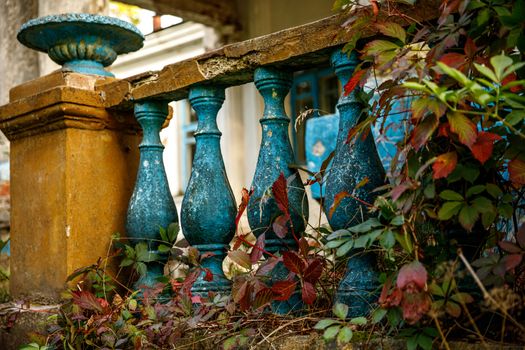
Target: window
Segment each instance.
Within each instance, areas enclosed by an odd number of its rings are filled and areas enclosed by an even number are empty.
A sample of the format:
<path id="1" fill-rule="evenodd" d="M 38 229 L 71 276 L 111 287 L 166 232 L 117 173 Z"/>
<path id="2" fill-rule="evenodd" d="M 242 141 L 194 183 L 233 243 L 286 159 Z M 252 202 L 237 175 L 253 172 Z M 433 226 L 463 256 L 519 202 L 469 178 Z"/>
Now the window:
<path id="1" fill-rule="evenodd" d="M 292 136 L 292 142 L 295 154 L 297 164 L 306 164 L 305 136 L 306 124 L 306 119 L 329 114 L 334 114 L 336 110 L 335 108 L 339 97 L 341 89 L 339 81 L 331 68 L 326 68 L 297 72 L 295 75 L 291 90 L 292 124 L 293 129 Z M 295 129 L 297 119 L 301 116 L 300 121 Z M 307 115 L 307 118 L 302 117 Z"/>
<path id="2" fill-rule="evenodd" d="M 196 146 L 194 134 L 197 129 L 198 121 L 196 113 L 190 105 L 189 101 L 184 100 L 183 112 L 181 116 L 182 120 L 182 174 L 181 183 L 183 191 L 186 188 L 190 178 L 193 160 L 196 150 Z"/>

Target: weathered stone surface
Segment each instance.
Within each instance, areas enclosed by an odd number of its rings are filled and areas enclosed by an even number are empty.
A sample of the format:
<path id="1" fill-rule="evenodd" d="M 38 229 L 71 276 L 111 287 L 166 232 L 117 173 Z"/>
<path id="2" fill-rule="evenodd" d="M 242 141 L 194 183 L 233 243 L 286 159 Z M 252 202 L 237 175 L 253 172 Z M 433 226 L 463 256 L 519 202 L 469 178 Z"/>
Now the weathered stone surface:
<path id="1" fill-rule="evenodd" d="M 77 268 L 89 265 L 107 254 L 112 233 L 124 231 L 124 223 L 127 204 L 133 188 L 138 160 L 137 146 L 139 139 L 136 122 L 131 114 L 111 113 L 104 109 L 102 94 L 93 90 L 95 82 L 73 75 L 55 76 L 41 78 L 43 91 L 38 89 L 38 82 L 33 82 L 13 92 L 13 97 L 19 99 L 6 106 L 0 107 L 0 127 L 11 140 L 11 192 L 12 202 L 11 241 L 12 265 L 11 291 L 14 298 L 24 297 L 33 300 L 56 300 L 65 286 L 65 278 Z M 69 82 L 78 87 L 68 87 Z M 34 96 L 29 96 L 31 89 Z"/>
<path id="2" fill-rule="evenodd" d="M 272 65 L 293 70 L 298 70 L 328 64 L 330 49 L 348 42 L 354 34 L 341 29 L 341 24 L 349 17 L 345 12 L 330 17 L 308 24 L 284 30 L 264 36 L 225 46 L 197 57 L 167 66 L 160 71 L 152 72 L 120 81 L 100 86 L 101 90 L 112 96 L 106 100 L 107 106 L 112 107 L 119 105 L 126 106 L 125 101 L 130 99 L 139 100 L 149 98 L 164 98 L 172 100 L 179 100 L 187 97 L 189 85 L 203 82 L 221 84 L 227 86 L 239 85 L 253 80 L 253 72 L 258 66 Z M 439 4 L 438 0 L 418 1 L 418 7 L 405 7 L 403 10 L 407 17 L 419 21 L 429 19 L 436 15 Z M 408 20 L 404 22 L 398 17 L 392 18 L 405 26 L 409 24 Z M 371 25 L 370 30 L 363 34 L 368 36 L 376 34 Z"/>

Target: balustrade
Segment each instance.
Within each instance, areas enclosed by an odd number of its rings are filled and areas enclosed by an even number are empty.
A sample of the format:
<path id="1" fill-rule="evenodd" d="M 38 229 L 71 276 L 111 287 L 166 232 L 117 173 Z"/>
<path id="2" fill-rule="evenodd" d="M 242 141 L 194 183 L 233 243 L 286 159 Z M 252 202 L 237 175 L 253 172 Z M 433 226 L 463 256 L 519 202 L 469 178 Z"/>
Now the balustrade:
<path id="1" fill-rule="evenodd" d="M 161 263 L 148 263 L 148 273 L 137 282 L 137 286 L 154 284 L 157 276 L 162 275 L 166 257 L 158 252 L 160 237 L 159 229 L 177 221 L 177 212 L 167 181 L 162 158 L 163 147 L 160 141 L 159 132 L 168 113 L 168 102 L 188 97 L 198 116 L 198 128 L 195 133 L 196 149 L 191 176 L 181 208 L 181 227 L 189 243 L 205 255 L 201 265 L 213 273 L 213 281 L 207 281 L 201 276 L 193 287 L 193 294 L 204 294 L 211 290 L 228 294 L 231 285 L 222 272 L 222 262 L 235 231 L 236 203 L 229 184 L 220 148 L 220 133 L 215 120 L 225 98 L 224 87 L 242 84 L 253 80 L 264 101 L 264 112 L 261 118 L 262 136 L 256 169 L 252 182 L 253 193 L 247 207 L 248 220 L 253 233 L 258 237 L 265 234 L 265 250 L 275 253 L 297 248 L 297 241 L 304 232 L 308 219 L 308 203 L 299 172 L 289 165 L 295 161 L 289 138 L 289 119 L 285 112 L 284 103 L 295 71 L 327 64 L 330 51 L 349 40 L 352 34 L 341 31 L 340 24 L 345 15 L 337 15 L 310 25 L 272 34 L 267 37 L 232 45 L 194 59 L 172 65 L 159 72 L 139 76 L 129 80 L 108 81 L 94 88 L 102 106 L 108 110 L 113 107 L 128 108 L 130 100 L 134 103 L 135 116 L 143 131 L 137 180 L 129 204 L 126 227 L 128 235 L 134 243 L 146 242 L 148 253 L 160 257 Z M 346 140 L 349 130 L 358 123 L 363 107 L 357 102 L 355 91 L 347 96 L 342 95 L 337 105 L 340 117 L 336 149 L 331 168 L 326 178 L 324 207 L 333 230 L 345 228 L 365 220 L 367 209 L 362 203 L 374 201 L 373 189 L 383 184 L 384 174 L 371 133 L 348 144 Z M 88 50 L 74 45 L 80 35 L 72 36 L 65 45 L 57 39 L 64 30 L 54 19 L 47 19 L 54 25 L 45 30 L 59 29 L 44 46 L 36 46 L 34 28 L 41 29 L 42 19 L 24 28 L 19 37 L 35 49 L 48 51 L 55 60 L 80 73 L 111 75 L 103 69 L 119 53 L 136 49 L 141 35 L 126 26 L 113 34 L 118 42 L 107 36 L 101 41 L 105 46 Z M 350 252 L 347 273 L 338 290 L 337 299 L 351 306 L 350 316 L 365 313 L 373 301 L 373 290 L 377 280 L 373 255 L 354 250 Z M 272 196 L 272 186 L 282 173 L 287 180 L 289 219 L 285 217 L 286 235 L 273 229 L 274 221 L 284 214 Z M 358 62 L 354 53 L 350 56 L 337 49 L 330 59 L 343 87 L 351 76 Z M 274 312 L 286 312 L 301 304 L 296 294 L 291 302 L 272 305 Z M 272 282 L 286 278 L 287 272 L 281 264 L 272 275 Z M 91 24 L 102 37 L 105 22 L 99 19 Z M 86 24 L 77 24 L 74 31 L 78 35 Z M 96 53 L 87 57 L 87 51 Z"/>

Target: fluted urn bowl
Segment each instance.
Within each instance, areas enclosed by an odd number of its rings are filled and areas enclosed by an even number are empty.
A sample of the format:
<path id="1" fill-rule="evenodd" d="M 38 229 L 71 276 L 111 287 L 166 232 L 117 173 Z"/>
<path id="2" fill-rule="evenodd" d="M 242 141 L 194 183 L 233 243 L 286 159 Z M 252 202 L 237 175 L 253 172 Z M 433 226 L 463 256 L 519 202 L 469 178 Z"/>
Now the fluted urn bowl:
<path id="1" fill-rule="evenodd" d="M 16 38 L 24 45 L 38 51 L 46 52 L 53 61 L 61 65 L 65 69 L 80 73 L 113 76 L 113 74 L 103 69 L 115 61 L 117 55 L 138 50 L 143 46 L 144 37 L 140 30 L 130 23 L 111 17 L 80 13 L 52 15 L 30 20 L 23 24 Z"/>

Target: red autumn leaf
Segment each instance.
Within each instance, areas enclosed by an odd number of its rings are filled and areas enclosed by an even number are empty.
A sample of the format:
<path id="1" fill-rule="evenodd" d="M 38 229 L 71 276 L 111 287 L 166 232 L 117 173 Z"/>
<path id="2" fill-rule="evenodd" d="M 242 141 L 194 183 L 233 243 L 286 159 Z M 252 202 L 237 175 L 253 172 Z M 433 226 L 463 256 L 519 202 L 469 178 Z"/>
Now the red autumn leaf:
<path id="1" fill-rule="evenodd" d="M 395 201 L 407 190 L 411 187 L 407 182 L 404 182 L 394 187 L 391 192 L 391 196 L 393 201 Z"/>
<path id="2" fill-rule="evenodd" d="M 315 284 L 319 279 L 320 278 L 323 271 L 324 264 L 322 260 L 320 258 L 316 258 L 309 262 L 309 263 L 304 272 L 303 279 L 308 282 L 313 283 Z"/>
<path id="3" fill-rule="evenodd" d="M 302 275 L 305 269 L 306 265 L 306 264 L 303 259 L 294 252 L 292 251 L 285 251 L 283 254 L 283 262 L 286 268 L 290 271 L 296 274 L 301 275 Z"/>
<path id="4" fill-rule="evenodd" d="M 346 96 L 350 94 L 359 84 L 363 79 L 364 74 L 368 71 L 365 70 L 357 70 L 359 71 L 355 71 L 353 75 L 344 86 L 344 95 Z"/>
<path id="5" fill-rule="evenodd" d="M 460 142 L 464 144 L 469 147 L 473 145 L 477 138 L 477 129 L 475 124 L 468 118 L 464 115 L 460 113 L 456 112 L 452 112 L 447 114 L 447 118 L 450 124 L 451 130 L 458 135 Z"/>
<path id="6" fill-rule="evenodd" d="M 258 237 L 255 245 L 252 250 L 250 254 L 250 259 L 252 264 L 256 263 L 261 259 L 265 245 L 265 232 Z"/>
<path id="7" fill-rule="evenodd" d="M 287 235 L 288 231 L 288 225 L 287 225 L 290 218 L 289 215 L 284 214 L 279 216 L 273 221 L 272 228 L 274 232 L 278 237 L 282 239 L 283 238 Z"/>
<path id="8" fill-rule="evenodd" d="M 525 224 L 522 224 L 518 231 L 518 232 L 516 235 L 516 240 L 518 244 L 521 248 L 525 249 Z"/>
<path id="9" fill-rule="evenodd" d="M 257 271 L 257 275 L 260 276 L 265 276 L 269 274 L 274 268 L 278 263 L 282 261 L 282 258 L 278 257 L 270 257 L 261 264 Z"/>
<path id="10" fill-rule="evenodd" d="M 438 60 L 450 67 L 452 67 L 462 71 L 464 70 L 466 63 L 466 56 L 462 54 L 456 53 L 447 53 L 443 55 L 442 55 L 440 59 Z"/>
<path id="11" fill-rule="evenodd" d="M 192 304 L 201 304 L 202 302 L 202 297 L 198 295 L 193 295 L 192 294 L 191 299 Z"/>
<path id="12" fill-rule="evenodd" d="M 523 258 L 523 254 L 510 254 L 512 255 L 507 255 L 502 258 L 501 263 L 505 267 L 505 271 L 508 271 L 513 269 L 517 267 L 521 262 Z"/>
<path id="13" fill-rule="evenodd" d="M 235 221 L 235 226 L 237 227 L 242 215 L 246 208 L 248 204 L 250 197 L 253 192 L 252 188 L 249 192 L 246 188 L 242 188 L 242 197 L 241 202 L 239 206 L 237 215 Z"/>
<path id="14" fill-rule="evenodd" d="M 440 124 L 438 130 L 438 136 L 447 137 L 451 136 L 450 135 L 450 125 L 447 121 L 446 123 Z"/>
<path id="15" fill-rule="evenodd" d="M 209 268 L 204 268 L 205 275 L 204 276 L 204 280 L 208 282 L 214 281 L 213 280 L 213 274 Z"/>
<path id="16" fill-rule="evenodd" d="M 233 250 L 235 250 L 239 249 L 239 248 L 249 235 L 250 233 L 243 234 L 238 232 L 237 232 L 237 234 L 235 238 L 234 237 L 235 241 L 233 246 Z"/>
<path id="17" fill-rule="evenodd" d="M 333 204 L 331 206 L 329 210 L 329 218 L 331 218 L 343 199 L 350 196 L 350 195 L 348 192 L 344 191 L 335 195 Z"/>
<path id="18" fill-rule="evenodd" d="M 271 288 L 272 292 L 274 292 L 275 296 L 274 295 L 274 300 L 280 301 L 284 301 L 289 299 L 293 292 L 294 292 L 296 285 L 297 282 L 293 281 L 279 281 L 275 283 L 274 283 L 272 287 Z"/>
<path id="19" fill-rule="evenodd" d="M 510 179 L 515 185 L 520 186 L 525 185 L 525 161 L 523 161 L 519 159 L 514 159 L 509 162 L 508 167 Z"/>
<path id="20" fill-rule="evenodd" d="M 414 324 L 420 320 L 431 308 L 431 300 L 426 292 L 404 292 L 401 302 L 401 306 L 403 313 L 403 317 L 407 322 L 409 324 Z"/>
<path id="21" fill-rule="evenodd" d="M 466 55 L 469 59 L 471 59 L 476 55 L 477 49 L 477 48 L 474 41 L 469 37 L 468 36 L 464 47 L 464 51 Z"/>
<path id="22" fill-rule="evenodd" d="M 455 151 L 451 152 L 448 152 L 437 157 L 436 161 L 432 164 L 433 174 L 433 179 L 446 178 L 454 170 L 457 164 L 457 155 Z"/>
<path id="23" fill-rule="evenodd" d="M 305 281 L 303 282 L 302 291 L 302 299 L 305 304 L 310 305 L 315 301 L 316 297 L 316 292 L 313 284 L 309 282 Z"/>
<path id="24" fill-rule="evenodd" d="M 429 138 L 431 137 L 438 125 L 438 120 L 435 115 L 429 115 L 420 123 L 413 130 L 410 142 L 413 147 L 418 151 L 422 146 L 426 144 Z"/>
<path id="25" fill-rule="evenodd" d="M 515 72 L 506 76 L 502 81 L 502 85 L 504 86 L 511 82 L 516 81 L 517 77 L 517 75 Z M 517 93 L 524 89 L 521 86 L 517 85 L 510 88 L 510 92 Z"/>
<path id="26" fill-rule="evenodd" d="M 505 241 L 502 241 L 498 242 L 499 247 L 505 251 L 505 252 L 513 254 L 520 254 L 522 251 L 522 249 L 517 245 L 511 242 Z"/>
<path id="27" fill-rule="evenodd" d="M 426 270 L 424 266 L 418 261 L 414 261 L 401 267 L 399 271 L 396 283 L 397 287 L 403 290 L 407 288 L 412 282 L 415 286 L 421 290 L 423 290 L 427 281 L 428 275 Z"/>
<path id="28" fill-rule="evenodd" d="M 470 148 L 475 158 L 483 164 L 491 157 L 493 150 L 494 142 L 500 140 L 501 136 L 493 133 L 487 132 L 480 132 L 477 137 L 476 141 Z"/>
<path id="29" fill-rule="evenodd" d="M 371 0 L 370 2 L 374 16 L 377 17 L 379 13 L 379 6 L 377 2 L 377 0 Z"/>
<path id="30" fill-rule="evenodd" d="M 378 301 L 379 305 L 383 308 L 388 308 L 398 306 L 400 303 L 402 298 L 402 294 L 401 290 L 397 287 L 391 290 L 392 284 L 392 278 L 388 277 L 384 284 Z"/>
<path id="31" fill-rule="evenodd" d="M 102 306 L 97 299 L 91 292 L 87 291 L 72 291 L 73 299 L 73 303 L 79 306 L 84 309 L 99 312 L 99 313 L 103 311 L 103 307 Z"/>
<path id="32" fill-rule="evenodd" d="M 243 298 L 244 298 L 247 292 L 249 281 L 241 279 L 235 279 L 232 288 L 232 294 L 233 300 L 237 303 Z"/>
<path id="33" fill-rule="evenodd" d="M 274 294 L 271 288 L 264 288 L 259 291 L 256 294 L 253 304 L 254 309 L 258 309 L 263 307 L 272 301 L 274 297 Z"/>
<path id="34" fill-rule="evenodd" d="M 308 241 L 305 237 L 301 237 L 301 238 L 299 241 L 299 250 L 302 256 L 306 258 L 308 256 L 309 248 L 310 247 Z"/>
<path id="35" fill-rule="evenodd" d="M 287 191 L 287 182 L 285 177 L 283 173 L 281 172 L 278 178 L 272 185 L 272 193 L 275 200 L 279 209 L 285 214 L 289 214 L 289 210 L 288 206 L 289 206 Z"/>

